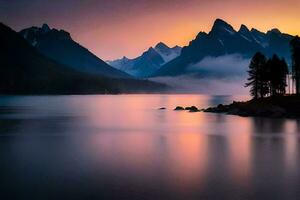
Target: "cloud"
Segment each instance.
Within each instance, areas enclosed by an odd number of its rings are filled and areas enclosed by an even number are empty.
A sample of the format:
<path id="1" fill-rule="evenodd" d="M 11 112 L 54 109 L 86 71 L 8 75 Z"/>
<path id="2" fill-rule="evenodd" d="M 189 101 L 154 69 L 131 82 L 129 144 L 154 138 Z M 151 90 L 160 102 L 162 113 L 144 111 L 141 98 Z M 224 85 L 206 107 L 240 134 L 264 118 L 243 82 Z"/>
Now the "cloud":
<path id="1" fill-rule="evenodd" d="M 239 54 L 232 54 L 216 57 L 212 57 L 210 56 L 206 57 L 199 62 L 195 64 L 191 65 L 187 68 L 189 73 L 187 74 L 175 77 L 162 77 L 152 78 L 151 80 L 167 84 L 172 87 L 171 92 L 182 93 L 197 93 L 213 95 L 245 95 L 249 93 L 249 89 L 244 87 L 247 80 L 247 71 L 250 61 L 250 59 L 244 57 Z"/>
<path id="2" fill-rule="evenodd" d="M 203 74 L 209 76 L 220 76 L 224 77 L 241 76 L 246 76 L 247 74 L 247 69 L 249 65 L 250 61 L 250 59 L 248 58 L 244 58 L 242 55 L 238 54 L 227 54 L 229 55 L 225 55 L 217 57 L 212 57 L 210 56 L 206 57 L 199 62 L 195 64 L 193 64 L 188 67 L 188 71 L 193 72 L 200 72 L 200 74 Z"/>
<path id="3" fill-rule="evenodd" d="M 236 77 L 228 78 L 200 78 L 196 76 L 188 75 L 182 75 L 184 76 L 170 77 L 162 77 L 152 78 L 151 80 L 162 83 L 164 83 L 172 87 L 169 92 L 180 93 L 195 93 L 213 95 L 245 95 L 249 93 L 248 88 L 244 87 L 247 78 Z"/>

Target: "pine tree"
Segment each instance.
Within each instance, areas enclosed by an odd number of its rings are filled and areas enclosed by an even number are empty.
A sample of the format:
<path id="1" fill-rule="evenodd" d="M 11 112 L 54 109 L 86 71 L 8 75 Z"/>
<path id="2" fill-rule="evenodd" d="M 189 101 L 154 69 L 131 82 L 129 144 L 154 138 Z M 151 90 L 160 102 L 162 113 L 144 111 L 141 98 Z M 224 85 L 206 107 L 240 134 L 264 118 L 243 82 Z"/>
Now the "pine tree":
<path id="1" fill-rule="evenodd" d="M 273 57 L 267 61 L 266 68 L 268 69 L 269 73 L 268 78 L 269 76 L 269 86 L 271 93 L 272 96 L 285 94 L 285 89 L 287 85 L 286 82 L 286 76 L 288 72 L 288 68 L 286 63 L 285 60 L 281 59 L 276 55 L 273 55 Z"/>
<path id="2" fill-rule="evenodd" d="M 287 76 L 289 73 L 288 66 L 284 58 L 283 58 L 279 61 L 281 61 L 280 66 L 280 84 L 278 89 L 279 89 L 280 94 L 286 94 L 287 80 Z"/>
<path id="3" fill-rule="evenodd" d="M 258 52 L 253 56 L 253 57 L 249 66 L 249 68 L 248 75 L 249 73 L 248 83 L 246 83 L 245 87 L 251 87 L 250 89 L 250 93 L 252 97 L 256 99 L 260 97 L 262 98 L 266 95 L 268 90 L 267 88 L 265 71 L 266 61 L 267 60 L 265 56 L 262 53 Z"/>
<path id="4" fill-rule="evenodd" d="M 292 54 L 292 67 L 293 77 L 296 83 L 296 94 L 300 94 L 300 38 L 297 36 L 293 38 L 290 43 Z"/>

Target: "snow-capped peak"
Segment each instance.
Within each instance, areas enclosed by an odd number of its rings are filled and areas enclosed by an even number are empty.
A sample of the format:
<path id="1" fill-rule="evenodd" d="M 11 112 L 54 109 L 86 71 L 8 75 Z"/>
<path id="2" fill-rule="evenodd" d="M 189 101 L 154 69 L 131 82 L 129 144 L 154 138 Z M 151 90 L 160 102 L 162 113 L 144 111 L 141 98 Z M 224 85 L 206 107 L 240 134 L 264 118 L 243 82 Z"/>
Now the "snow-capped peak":
<path id="1" fill-rule="evenodd" d="M 176 46 L 172 48 L 171 48 L 165 44 L 161 42 L 159 43 L 155 46 L 155 50 L 161 55 L 165 62 L 168 62 L 173 59 L 179 56 L 181 52 L 181 47 L 177 46 Z"/>

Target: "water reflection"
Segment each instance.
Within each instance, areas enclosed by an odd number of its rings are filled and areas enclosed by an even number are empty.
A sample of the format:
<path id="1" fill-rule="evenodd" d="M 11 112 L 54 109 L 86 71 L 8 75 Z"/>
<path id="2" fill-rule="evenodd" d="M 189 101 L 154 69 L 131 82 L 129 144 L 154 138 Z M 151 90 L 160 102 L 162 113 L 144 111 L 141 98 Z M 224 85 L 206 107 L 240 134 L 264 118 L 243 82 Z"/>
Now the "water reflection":
<path id="1" fill-rule="evenodd" d="M 214 97 L 194 95 L 126 95 L 122 96 L 73 96 L 43 97 L 6 97 L 0 103 L 0 129 L 1 133 L 0 142 L 0 195 L 14 194 L 15 199 L 43 199 L 48 196 L 57 199 L 84 199 L 92 197 L 98 199 L 248 199 L 296 199 L 300 185 L 299 158 L 299 120 L 285 119 L 245 118 L 236 116 L 200 113 L 176 112 L 172 110 L 176 105 L 206 107 L 223 101 L 230 102 L 234 99 L 243 97 Z M 160 107 L 166 107 L 168 110 L 156 110 Z"/>

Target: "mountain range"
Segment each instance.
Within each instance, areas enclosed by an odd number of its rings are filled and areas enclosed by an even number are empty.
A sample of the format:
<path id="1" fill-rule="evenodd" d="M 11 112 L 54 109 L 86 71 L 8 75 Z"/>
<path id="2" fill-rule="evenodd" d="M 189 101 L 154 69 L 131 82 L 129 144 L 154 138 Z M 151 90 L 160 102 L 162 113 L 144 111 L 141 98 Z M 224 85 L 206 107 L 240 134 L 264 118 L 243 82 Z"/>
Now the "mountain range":
<path id="1" fill-rule="evenodd" d="M 273 29 L 264 33 L 254 28 L 250 30 L 243 24 L 237 32 L 230 24 L 220 19 L 216 19 L 209 33 L 200 32 L 195 39 L 186 46 L 182 48 L 178 46 L 171 48 L 161 42 L 145 51 L 141 56 L 131 59 L 125 57 L 118 60 L 105 62 L 93 54 L 87 49 L 72 39 L 71 35 L 67 31 L 50 28 L 46 23 L 41 27 L 33 27 L 22 30 L 18 33 L 0 22 L 0 93 L 11 94 L 61 94 L 108 93 L 158 91 L 166 89 L 165 85 L 146 80 L 142 80 L 139 78 L 190 75 L 198 75 L 194 77 L 207 77 L 231 76 L 238 71 L 245 76 L 246 70 L 240 70 L 242 64 L 246 68 L 251 58 L 258 50 L 269 57 L 276 54 L 284 58 L 291 64 L 291 56 L 289 43 L 293 36 L 281 32 L 277 29 Z M 215 73 L 216 68 L 219 75 Z"/>
<path id="2" fill-rule="evenodd" d="M 147 77 L 151 75 L 158 70 L 161 66 L 179 56 L 181 52 L 181 47 L 177 46 L 176 46 L 172 48 L 169 47 L 165 44 L 161 42 L 154 47 L 155 48 L 151 47 L 140 56 L 136 58 L 132 59 L 126 58 L 128 57 L 123 57 L 123 58 L 111 61 L 107 61 L 107 63 L 116 68 L 136 77 Z"/>
<path id="3" fill-rule="evenodd" d="M 0 94 L 80 94 L 103 93 L 139 92 L 148 91 L 158 91 L 166 86 L 146 80 L 140 80 L 134 79 L 123 73 L 116 70 L 112 70 L 109 72 L 116 72 L 116 75 L 124 76 L 129 78 L 114 78 L 96 73 L 94 74 L 83 72 L 70 65 L 65 65 L 43 54 L 35 47 L 38 43 L 31 44 L 18 33 L 0 22 Z M 65 38 L 68 34 L 62 33 L 61 40 L 70 39 L 69 37 Z M 45 25 L 40 31 L 50 31 Z M 64 55 L 69 53 L 65 52 Z"/>
<path id="4" fill-rule="evenodd" d="M 200 32 L 194 40 L 190 42 L 188 46 L 184 47 L 181 52 L 181 55 L 165 64 L 152 74 L 153 77 L 166 76 L 177 76 L 186 74 L 195 73 L 205 76 L 209 70 L 201 70 L 201 66 L 197 66 L 197 70 L 191 70 L 191 66 L 195 65 L 208 57 L 218 57 L 226 55 L 237 54 L 245 58 L 251 58 L 255 53 L 259 51 L 270 57 L 275 53 L 281 57 L 285 58 L 286 61 L 290 63 L 290 59 L 291 55 L 290 50 L 289 43 L 293 36 L 281 32 L 277 29 L 273 29 L 265 33 L 253 28 L 250 31 L 245 25 L 241 25 L 240 29 L 237 32 L 230 24 L 218 18 L 214 23 L 210 33 Z"/>
<path id="5" fill-rule="evenodd" d="M 110 66 L 105 62 L 90 52 L 90 51 L 73 40 L 71 36 L 68 32 L 64 30 L 52 29 L 46 24 L 41 27 L 33 27 L 22 30 L 20 33 L 24 38 L 42 54 L 72 69 L 82 72 L 101 75 L 109 77 L 124 78 L 129 78 L 130 76 L 124 72 L 116 69 Z"/>

